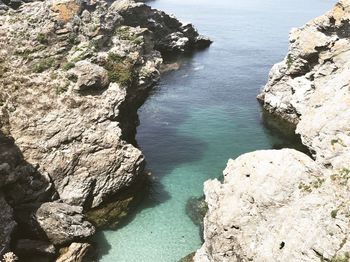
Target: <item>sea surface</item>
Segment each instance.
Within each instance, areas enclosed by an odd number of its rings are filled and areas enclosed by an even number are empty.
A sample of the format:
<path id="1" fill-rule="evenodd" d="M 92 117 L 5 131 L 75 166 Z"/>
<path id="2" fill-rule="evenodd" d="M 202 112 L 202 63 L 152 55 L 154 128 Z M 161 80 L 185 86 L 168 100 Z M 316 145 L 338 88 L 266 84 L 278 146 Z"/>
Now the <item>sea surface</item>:
<path id="1" fill-rule="evenodd" d="M 256 96 L 267 80 L 269 71 L 273 64 L 282 60 L 288 50 L 288 33 L 291 28 L 301 26 L 311 19 L 322 14 L 333 6 L 336 0 L 177 0 L 159 0 L 147 2 L 153 7 L 176 15 L 181 21 L 193 23 L 201 33 L 211 37 L 214 42 L 210 48 L 181 59 L 182 67 L 177 71 L 166 73 L 147 101 L 139 111 L 140 123 L 137 132 L 137 140 L 147 159 L 147 169 L 151 171 L 155 178 L 151 185 L 151 192 L 121 228 L 101 232 L 98 237 L 102 262 L 174 262 L 199 248 L 202 243 L 198 226 L 193 223 L 186 211 L 186 202 L 193 197 L 203 196 L 203 181 L 220 177 L 228 159 L 254 150 L 297 146 L 294 139 L 279 132 L 262 115 Z"/>

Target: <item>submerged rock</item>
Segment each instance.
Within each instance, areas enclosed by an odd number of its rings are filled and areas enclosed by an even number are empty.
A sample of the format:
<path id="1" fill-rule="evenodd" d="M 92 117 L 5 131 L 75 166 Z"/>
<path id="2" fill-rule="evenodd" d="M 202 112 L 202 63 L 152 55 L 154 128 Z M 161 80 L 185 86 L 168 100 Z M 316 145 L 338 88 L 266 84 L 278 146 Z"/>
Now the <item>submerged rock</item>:
<path id="1" fill-rule="evenodd" d="M 208 206 L 205 200 L 203 195 L 203 197 L 193 197 L 188 200 L 186 204 L 186 213 L 191 219 L 193 223 L 199 227 L 199 232 L 202 239 L 203 239 L 203 231 L 204 229 L 203 220 L 208 210 Z"/>
<path id="2" fill-rule="evenodd" d="M 193 262 L 194 260 L 193 261 L 195 253 L 195 252 L 192 253 L 183 258 L 178 261 L 179 262 Z"/>
<path id="3" fill-rule="evenodd" d="M 186 212 L 187 214 L 196 225 L 200 225 L 201 224 L 206 213 L 208 209 L 208 207 L 205 201 L 204 197 L 193 197 L 189 199 L 186 204 Z"/>

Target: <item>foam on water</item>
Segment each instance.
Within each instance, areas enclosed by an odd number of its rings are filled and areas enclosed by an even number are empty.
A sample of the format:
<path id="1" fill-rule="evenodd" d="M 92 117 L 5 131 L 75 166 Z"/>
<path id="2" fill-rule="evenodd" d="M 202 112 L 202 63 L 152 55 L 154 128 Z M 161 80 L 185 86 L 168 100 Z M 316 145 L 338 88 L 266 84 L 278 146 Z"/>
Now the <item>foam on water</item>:
<path id="1" fill-rule="evenodd" d="M 201 241 L 198 227 L 193 224 L 185 210 L 187 200 L 194 196 L 201 196 L 203 192 L 203 183 L 206 179 L 219 177 L 228 159 L 253 150 L 277 147 L 288 142 L 285 138 L 267 128 L 263 123 L 260 108 L 255 98 L 259 90 L 266 82 L 269 70 L 273 64 L 283 59 L 288 47 L 288 32 L 291 27 L 300 26 L 312 18 L 325 12 L 334 4 L 336 0 L 295 0 L 291 1 L 271 0 L 161 0 L 149 2 L 154 7 L 175 14 L 183 20 L 190 21 L 197 26 L 200 32 L 209 36 L 215 41 L 211 48 L 184 59 L 182 69 L 164 75 L 159 85 L 139 112 L 141 125 L 138 129 L 137 140 L 145 155 L 148 163 L 147 167 L 156 177 L 150 194 L 121 229 L 101 232 L 98 237 L 99 244 L 103 247 L 101 251 L 101 262 L 175 262 L 200 247 Z"/>

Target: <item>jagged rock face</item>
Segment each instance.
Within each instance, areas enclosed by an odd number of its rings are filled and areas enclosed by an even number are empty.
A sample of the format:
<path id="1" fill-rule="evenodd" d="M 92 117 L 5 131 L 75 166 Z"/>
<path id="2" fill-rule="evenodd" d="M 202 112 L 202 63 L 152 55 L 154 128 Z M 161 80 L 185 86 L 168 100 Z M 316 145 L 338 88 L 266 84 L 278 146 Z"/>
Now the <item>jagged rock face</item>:
<path id="1" fill-rule="evenodd" d="M 344 257 L 350 250 L 350 242 L 348 238 L 350 231 L 348 202 L 350 195 L 350 183 L 342 183 L 325 173 L 314 161 L 304 154 L 290 149 L 279 150 L 259 151 L 243 155 L 235 160 L 230 160 L 224 172 L 224 183 L 215 180 L 205 182 L 205 194 L 209 209 L 208 213 L 205 219 L 205 243 L 197 253 L 194 260 L 199 262 L 216 261 L 317 261 L 322 258 L 327 261 L 332 259 Z"/>
<path id="2" fill-rule="evenodd" d="M 342 0 L 328 13 L 310 22 L 304 27 L 292 31 L 290 37 L 290 50 L 284 61 L 275 65 L 271 70 L 268 82 L 259 98 L 268 111 L 296 125 L 296 132 L 300 134 L 303 142 L 314 154 L 315 161 L 303 154 L 294 150 L 264 151 L 249 153 L 229 162 L 224 172 L 224 183 L 214 180 L 205 183 L 205 194 L 209 209 L 204 221 L 204 233 L 205 243 L 195 256 L 197 262 L 216 261 L 349 261 L 350 257 L 350 215 L 349 210 L 350 188 L 350 88 L 349 84 L 350 74 L 350 36 L 349 32 L 350 10 L 350 0 Z"/>
<path id="3" fill-rule="evenodd" d="M 75 1 L 55 2 L 39 2 L 21 6 L 22 12 L 13 14 L 9 11 L 8 17 L 4 19 L 3 29 L 7 28 L 2 47 L 10 59 L 4 61 L 6 69 L 2 79 L 3 92 L 8 95 L 2 103 L 10 112 L 9 117 L 10 131 L 17 145 L 23 153 L 25 160 L 37 168 L 39 173 L 52 179 L 59 196 L 67 203 L 82 206 L 86 208 L 98 206 L 107 198 L 130 185 L 142 171 L 144 164 L 144 159 L 140 151 L 121 139 L 122 131 L 117 120 L 120 113 L 120 106 L 125 103 L 128 90 L 124 83 L 117 83 L 121 77 L 129 76 L 131 70 L 139 71 L 144 70 L 143 75 L 135 76 L 134 81 L 140 81 L 150 75 L 157 74 L 161 60 L 158 52 L 152 51 L 143 54 L 143 42 L 141 29 L 134 29 L 139 35 L 140 44 L 132 43 L 128 40 L 123 40 L 117 35 L 104 40 L 105 50 L 100 51 L 94 41 L 107 36 L 98 34 L 92 39 L 90 28 L 86 28 L 91 22 L 98 30 L 111 30 L 118 25 L 118 14 L 108 11 L 106 4 L 99 5 L 96 12 L 89 15 L 90 19 L 83 22 L 83 18 L 72 17 L 73 8 L 67 14 L 65 10 L 74 5 Z M 18 44 L 8 47 L 7 41 L 15 28 L 18 35 Z M 32 32 L 31 36 L 22 35 L 21 30 L 29 30 L 34 25 L 38 26 L 41 32 Z M 111 68 L 107 74 L 106 63 L 114 64 L 119 67 L 115 71 Z M 124 68 L 124 60 L 133 61 L 132 68 Z M 102 23 L 101 16 L 111 17 L 111 23 Z M 19 197 L 12 202 L 27 202 L 26 197 Z M 40 20 L 29 19 L 36 13 L 42 16 Z M 109 86 L 108 73 L 116 75 Z M 112 54 L 122 61 L 111 61 Z M 80 41 L 79 45 L 71 45 L 71 41 Z M 80 28 L 77 32 L 72 29 L 75 24 Z M 127 33 L 137 34 L 128 29 Z M 34 46 L 32 51 L 28 45 Z M 68 67 L 75 67 L 67 71 Z M 16 64 L 16 68 L 10 67 Z M 67 21 L 62 25 L 62 21 Z"/>
<path id="4" fill-rule="evenodd" d="M 34 219 L 43 231 L 52 244 L 60 245 L 74 241 L 83 239 L 93 235 L 95 231 L 94 227 L 87 221 L 85 219 L 82 213 L 82 208 L 78 206 L 73 206 L 62 203 L 48 202 L 41 205 L 34 215 Z"/>
<path id="5" fill-rule="evenodd" d="M 147 20 L 157 16 L 156 22 L 166 29 L 165 34 L 178 34 L 185 37 L 190 45 L 170 41 L 163 43 L 162 48 L 173 51 L 186 51 L 209 40 L 200 36 L 191 25 L 184 26 L 176 19 L 142 4 L 136 4 L 132 1 L 116 1 L 111 5 L 104 1 L 49 0 L 44 2 L 36 1 L 22 4 L 18 1 L 18 9 L 14 10 L 8 1 L 0 5 L 0 189 L 6 196 L 6 200 L 15 210 L 20 229 L 34 227 L 32 231 L 35 241 L 48 239 L 56 245 L 67 244 L 72 241 L 90 237 L 95 231 L 81 214 L 104 206 L 134 185 L 144 173 L 145 157 L 132 143 L 137 121 L 136 111 L 143 102 L 151 88 L 159 79 L 162 60 L 159 43 L 164 34 L 145 24 L 143 13 L 147 14 Z M 133 15 L 134 23 L 127 22 L 135 7 L 138 11 Z M 73 232 L 74 225 L 79 227 L 78 233 Z M 50 209 L 56 210 L 57 214 L 51 213 Z M 39 219 L 33 222 L 33 216 Z"/>
<path id="6" fill-rule="evenodd" d="M 207 47 L 212 43 L 209 38 L 199 35 L 198 33 L 191 24 L 183 24 L 174 17 L 163 12 L 151 8 L 143 3 L 130 3 L 130 0 L 121 0 L 123 1 L 118 1 L 113 4 L 114 7 L 119 10 L 124 19 L 124 24 L 131 26 L 139 26 L 147 28 L 153 32 L 155 36 L 155 45 L 157 49 L 163 52 L 182 52 L 187 49 L 196 48 L 203 48 Z"/>
<path id="7" fill-rule="evenodd" d="M 123 13 L 117 5 L 124 1 L 117 1 L 109 8 L 105 2 L 98 2 L 92 5 L 95 10 L 91 12 L 88 4 L 81 5 L 77 2 L 71 0 L 40 2 L 22 5 L 19 12 L 8 11 L 1 19 L 0 35 L 1 39 L 0 50 L 8 58 L 1 61 L 0 68 L 2 92 L 1 105 L 9 113 L 8 120 L 11 134 L 24 157 L 48 182 L 41 185 L 47 189 L 52 179 L 59 197 L 70 204 L 94 208 L 121 190 L 130 186 L 143 170 L 144 158 L 139 150 L 124 141 L 123 120 L 134 114 L 146 92 L 159 78 L 159 67 L 162 61 L 159 52 L 154 50 L 154 37 L 149 29 L 137 27 L 123 26 Z M 144 5 L 131 2 L 123 5 L 123 10 L 133 10 L 134 6 L 138 6 L 138 10 L 145 10 L 148 15 L 159 16 L 159 12 Z M 172 17 L 172 31 L 182 30 L 182 24 Z M 12 202 L 28 202 L 30 197 L 25 195 L 12 200 Z M 193 42 L 198 35 L 191 25 L 186 27 L 193 32 L 193 37 L 188 38 Z M 138 21 L 135 13 L 134 23 L 144 24 L 143 16 Z M 158 17 L 158 23 L 169 18 Z"/>
<path id="8" fill-rule="evenodd" d="M 350 75 L 350 35 L 349 30 L 350 8 L 350 1 L 342 0 L 327 14 L 317 18 L 301 28 L 292 30 L 290 37 L 290 49 L 284 61 L 275 65 L 271 70 L 269 80 L 262 93 L 259 97 L 263 100 L 264 107 L 272 113 L 297 124 L 297 131 L 301 136 L 304 144 L 308 146 L 315 154 L 317 160 L 336 169 L 348 168 L 344 163 L 349 163 L 350 157 L 349 149 L 350 143 L 350 91 L 349 79 Z"/>

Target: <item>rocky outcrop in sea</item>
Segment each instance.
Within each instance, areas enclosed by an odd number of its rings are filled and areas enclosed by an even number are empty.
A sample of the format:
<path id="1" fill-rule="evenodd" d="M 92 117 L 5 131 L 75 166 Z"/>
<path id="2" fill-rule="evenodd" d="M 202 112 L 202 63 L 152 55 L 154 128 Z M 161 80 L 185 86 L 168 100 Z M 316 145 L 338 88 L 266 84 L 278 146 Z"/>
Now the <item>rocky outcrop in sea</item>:
<path id="1" fill-rule="evenodd" d="M 267 85 L 258 97 L 266 111 L 295 125 L 296 131 L 301 137 L 303 144 L 309 148 L 312 158 L 305 154 L 291 149 L 259 151 L 243 155 L 235 160 L 230 160 L 224 172 L 224 181 L 213 180 L 205 183 L 205 192 L 208 212 L 204 220 L 204 234 L 205 242 L 193 259 L 198 262 L 217 261 L 350 261 L 350 102 L 350 33 L 349 29 L 350 13 L 350 0 L 340 0 L 330 12 L 313 20 L 301 28 L 293 29 L 290 35 L 290 49 L 285 59 L 272 68 Z"/>
<path id="2" fill-rule="evenodd" d="M 183 24 L 174 17 L 153 9 L 145 4 L 127 0 L 118 0 L 114 2 L 69 0 L 49 0 L 24 3 L 20 1 L 0 1 L 0 223 L 0 256 L 10 251 L 23 258 L 35 260 L 37 255 L 52 260 L 60 254 L 58 261 L 81 261 L 73 258 L 85 255 L 90 247 L 86 242 L 96 232 L 96 227 L 103 226 L 125 215 L 129 207 L 143 187 L 145 160 L 134 139 L 137 122 L 137 109 L 145 100 L 149 91 L 159 79 L 163 54 L 189 52 L 195 49 L 209 46 L 211 41 L 197 33 L 191 24 Z M 8 253 L 6 259 L 16 255 Z"/>

